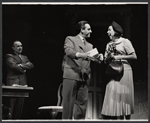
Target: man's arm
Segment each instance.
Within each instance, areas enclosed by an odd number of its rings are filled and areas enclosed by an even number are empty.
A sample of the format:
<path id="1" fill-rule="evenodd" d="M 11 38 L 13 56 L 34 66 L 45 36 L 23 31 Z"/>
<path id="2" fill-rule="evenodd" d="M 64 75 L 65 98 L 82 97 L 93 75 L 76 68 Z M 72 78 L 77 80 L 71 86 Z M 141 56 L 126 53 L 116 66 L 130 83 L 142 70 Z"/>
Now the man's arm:
<path id="1" fill-rule="evenodd" d="M 97 63 L 101 63 L 103 60 L 103 54 L 101 54 L 103 53 L 99 54 L 93 57 L 87 57 L 92 61 L 93 61 Z"/>
<path id="2" fill-rule="evenodd" d="M 34 66 L 29 60 L 26 56 L 24 56 L 26 60 L 26 63 L 25 64 L 21 64 L 21 67 L 24 69 L 32 69 Z"/>
<path id="3" fill-rule="evenodd" d="M 72 41 L 69 37 L 66 37 L 64 45 L 64 48 L 66 55 L 73 59 L 77 58 L 76 57 L 77 50 L 76 52 L 74 49 L 74 45 Z"/>
<path id="4" fill-rule="evenodd" d="M 72 40 L 68 37 L 67 37 L 65 41 L 64 47 L 66 55 L 74 59 L 81 58 L 86 59 L 88 55 L 88 53 L 81 53 L 77 52 L 74 48 L 74 44 Z"/>
<path id="5" fill-rule="evenodd" d="M 6 56 L 6 62 L 7 66 L 8 66 L 14 70 L 21 73 L 25 73 L 26 71 L 20 66 L 21 65 L 17 63 L 13 56 L 14 55 L 8 54 Z"/>

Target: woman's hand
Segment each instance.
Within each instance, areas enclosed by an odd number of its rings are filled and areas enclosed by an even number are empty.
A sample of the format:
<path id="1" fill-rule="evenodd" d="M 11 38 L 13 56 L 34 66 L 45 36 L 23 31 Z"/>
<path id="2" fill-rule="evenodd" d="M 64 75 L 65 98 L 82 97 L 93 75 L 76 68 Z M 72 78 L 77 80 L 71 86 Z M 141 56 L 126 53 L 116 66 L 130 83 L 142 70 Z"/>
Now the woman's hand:
<path id="1" fill-rule="evenodd" d="M 114 56 L 114 59 L 116 60 L 125 59 L 123 60 L 133 59 L 137 59 L 137 57 L 135 53 L 131 53 L 133 54 L 125 55 L 118 55 Z"/>
<path id="2" fill-rule="evenodd" d="M 108 57 L 109 60 L 114 60 L 115 59 L 114 56 L 115 56 L 114 53 L 110 53 Z"/>
<path id="3" fill-rule="evenodd" d="M 105 60 L 104 59 L 104 57 L 102 53 L 101 52 L 98 56 L 98 59 L 101 61 Z"/>

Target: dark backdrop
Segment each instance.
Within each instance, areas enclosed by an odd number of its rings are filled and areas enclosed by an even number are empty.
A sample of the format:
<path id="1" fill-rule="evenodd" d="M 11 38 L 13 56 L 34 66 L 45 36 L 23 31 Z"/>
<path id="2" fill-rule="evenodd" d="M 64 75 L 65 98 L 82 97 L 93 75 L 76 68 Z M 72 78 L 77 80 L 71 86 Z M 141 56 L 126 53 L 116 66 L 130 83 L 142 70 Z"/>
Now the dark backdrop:
<path id="1" fill-rule="evenodd" d="M 3 61 L 2 65 L 3 69 L 3 83 L 6 84 L 6 74 L 5 55 L 12 52 L 11 46 L 14 40 L 20 40 L 23 44 L 23 54 L 28 56 L 29 60 L 33 63 L 35 67 L 31 70 L 27 72 L 28 80 L 28 85 L 33 87 L 34 89 L 30 94 L 30 98 L 26 98 L 24 108 L 23 114 L 23 118 L 32 119 L 36 118 L 37 108 L 43 105 L 57 105 L 57 90 L 58 86 L 62 81 L 62 69 L 61 65 L 64 52 L 63 51 L 63 44 L 66 36 L 75 34 L 70 31 L 71 25 L 70 24 L 71 18 L 69 14 L 68 16 L 67 9 L 68 5 L 2 5 L 2 46 Z M 133 62 L 132 66 L 134 74 L 134 80 L 136 81 L 140 79 L 147 82 L 148 66 L 148 5 L 129 5 L 123 6 L 119 5 L 122 7 L 128 6 L 131 10 L 132 14 L 131 20 L 131 24 L 130 37 L 124 36 L 131 40 L 134 47 L 138 56 L 138 60 Z M 104 51 L 106 44 L 109 40 L 106 32 L 108 27 L 99 28 L 93 27 L 91 38 L 94 39 L 94 36 L 99 35 L 105 37 L 106 41 L 93 41 L 93 45 L 98 48 L 100 52 L 104 53 Z M 87 7 L 86 5 L 81 7 L 81 6 L 74 5 L 74 10 L 81 10 Z M 110 7 L 114 7 L 112 4 L 111 6 L 99 5 L 108 10 Z M 79 19 L 86 19 L 91 21 L 95 18 L 90 18 L 90 12 L 89 17 Z M 119 19 L 111 15 L 111 19 Z"/>

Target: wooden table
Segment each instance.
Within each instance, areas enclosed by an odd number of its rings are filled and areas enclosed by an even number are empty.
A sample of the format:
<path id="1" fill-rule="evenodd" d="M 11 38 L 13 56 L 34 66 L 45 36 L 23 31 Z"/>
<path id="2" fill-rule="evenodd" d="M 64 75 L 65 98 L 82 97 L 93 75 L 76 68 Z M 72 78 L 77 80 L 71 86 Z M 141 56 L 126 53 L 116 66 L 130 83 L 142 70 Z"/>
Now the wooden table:
<path id="1" fill-rule="evenodd" d="M 16 86 L 18 87 L 12 86 L 2 86 L 2 96 L 5 97 L 29 97 L 29 91 L 33 90 L 33 87 L 28 87 Z"/>
<path id="2" fill-rule="evenodd" d="M 14 98 L 22 98 L 23 97 L 24 98 L 29 97 L 29 92 L 33 90 L 33 87 L 29 87 L 17 86 L 2 86 L 2 97 L 5 98 L 11 98 L 9 99 Z M 5 115 L 9 116 L 8 117 L 8 118 L 5 119 L 11 119 L 11 115 L 9 113 Z M 4 113 L 3 115 L 5 116 Z"/>

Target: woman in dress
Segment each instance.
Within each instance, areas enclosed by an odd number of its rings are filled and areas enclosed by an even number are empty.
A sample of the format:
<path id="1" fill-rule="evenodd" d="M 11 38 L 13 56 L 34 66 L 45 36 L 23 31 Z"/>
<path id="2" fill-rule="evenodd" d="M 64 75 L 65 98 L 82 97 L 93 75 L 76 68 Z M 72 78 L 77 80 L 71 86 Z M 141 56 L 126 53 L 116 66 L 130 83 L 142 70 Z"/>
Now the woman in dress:
<path id="1" fill-rule="evenodd" d="M 134 91 L 133 78 L 132 69 L 128 61 L 128 60 L 137 59 L 137 57 L 134 49 L 131 42 L 127 39 L 122 37 L 123 33 L 123 30 L 120 25 L 113 21 L 111 25 L 108 27 L 108 31 L 107 32 L 109 37 L 111 41 L 108 44 L 107 42 L 105 53 L 104 55 L 105 59 L 104 58 L 105 63 L 109 63 L 112 59 L 115 60 L 120 60 L 123 62 L 124 70 L 122 77 L 119 79 L 111 78 L 109 82 L 106 86 L 106 88 L 104 100 L 101 114 L 108 118 L 109 117 L 110 118 L 111 116 L 111 119 L 119 117 L 122 119 L 130 119 L 131 114 L 135 113 L 134 112 Z M 115 50 L 115 54 L 114 52 Z"/>

